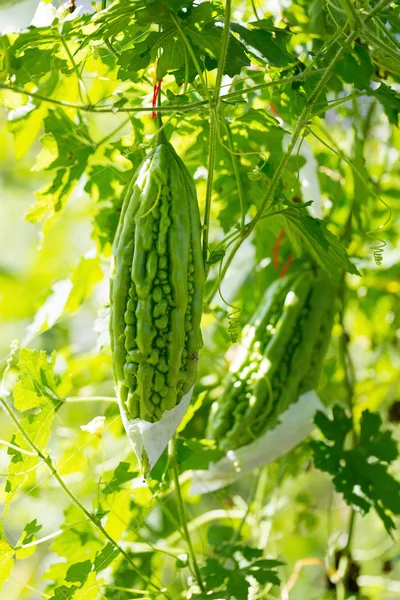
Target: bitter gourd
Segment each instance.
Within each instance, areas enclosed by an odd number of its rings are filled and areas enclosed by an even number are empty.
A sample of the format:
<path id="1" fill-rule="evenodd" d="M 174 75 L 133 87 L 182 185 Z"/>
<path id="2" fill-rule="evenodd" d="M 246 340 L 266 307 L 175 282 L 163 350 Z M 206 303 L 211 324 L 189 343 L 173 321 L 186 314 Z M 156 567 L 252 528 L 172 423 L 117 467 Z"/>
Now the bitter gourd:
<path id="1" fill-rule="evenodd" d="M 334 288 L 326 277 L 310 268 L 301 267 L 296 273 L 287 275 L 270 286 L 253 317 L 243 331 L 238 352 L 232 364 L 225 387 L 220 399 L 214 406 L 209 419 L 208 435 L 224 449 L 235 449 L 253 441 L 266 431 L 276 425 L 280 414 L 303 393 L 314 388 L 318 383 L 322 362 L 329 342 L 334 315 L 335 297 Z"/>
<path id="2" fill-rule="evenodd" d="M 173 409 L 196 381 L 198 353 L 203 344 L 200 327 L 204 281 L 201 245 L 201 227 L 195 187 L 188 171 L 170 143 L 160 134 L 156 146 L 145 159 L 127 188 L 113 247 L 110 296 L 110 329 L 114 377 L 117 393 L 130 418 L 140 418 L 150 422 L 158 421 L 165 410 Z"/>

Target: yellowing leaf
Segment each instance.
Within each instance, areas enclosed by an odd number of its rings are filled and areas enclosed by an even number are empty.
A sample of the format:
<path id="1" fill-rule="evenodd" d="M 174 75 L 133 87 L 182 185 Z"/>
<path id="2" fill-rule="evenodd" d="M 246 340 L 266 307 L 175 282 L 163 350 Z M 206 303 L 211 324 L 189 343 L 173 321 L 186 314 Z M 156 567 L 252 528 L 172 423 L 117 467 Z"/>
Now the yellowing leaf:
<path id="1" fill-rule="evenodd" d="M 90 572 L 87 579 L 83 586 L 74 594 L 74 600 L 95 600 L 100 597 L 101 586 L 99 582 L 96 581 L 96 572 Z"/>
<path id="2" fill-rule="evenodd" d="M 52 292 L 48 297 L 45 302 L 36 313 L 33 321 L 27 329 L 23 344 L 26 345 L 38 334 L 52 327 L 62 316 L 65 312 L 72 313 L 76 311 L 82 303 L 90 294 L 94 286 L 103 278 L 103 274 L 99 264 L 99 257 L 92 258 L 83 258 L 76 269 L 73 272 L 70 279 L 61 280 L 55 283 L 52 287 Z"/>
<path id="3" fill-rule="evenodd" d="M 49 111 L 47 107 L 44 103 L 37 107 L 32 104 L 28 104 L 17 108 L 15 111 L 11 111 L 8 116 L 8 130 L 13 133 L 14 141 L 14 150 L 16 159 L 19 160 L 25 156 L 35 141 L 43 125 L 43 121 Z"/>
<path id="4" fill-rule="evenodd" d="M 13 567 L 14 563 L 14 551 L 12 547 L 9 543 L 5 535 L 2 523 L 0 521 L 0 590 L 2 585 L 9 577 Z"/>
<path id="5" fill-rule="evenodd" d="M 55 361 L 54 353 L 49 362 L 45 352 L 23 348 L 20 352 L 18 365 L 20 373 L 20 379 L 14 387 L 14 405 L 17 410 L 25 412 L 35 409 L 35 413 L 30 412 L 20 420 L 21 426 L 28 436 L 41 451 L 45 450 L 50 437 L 52 422 L 57 411 L 62 404 L 59 395 L 64 393 L 68 388 L 68 381 L 64 378 L 56 377 L 53 370 Z M 6 502 L 7 506 L 18 488 L 28 480 L 34 480 L 36 468 L 38 464 L 38 457 L 10 448 L 7 453 L 12 457 L 8 469 L 8 477 L 5 488 L 7 495 Z M 12 443 L 24 450 L 32 452 L 32 447 L 25 437 L 18 431 L 12 438 Z"/>
<path id="6" fill-rule="evenodd" d="M 41 137 L 41 141 L 43 145 L 41 152 L 37 155 L 36 159 L 36 163 L 32 170 L 37 171 L 45 170 L 58 156 L 58 150 L 56 140 L 52 134 L 47 134 Z"/>
<path id="7" fill-rule="evenodd" d="M 69 312 L 75 312 L 85 298 L 89 296 L 93 288 L 103 277 L 103 273 L 100 267 L 98 256 L 93 258 L 83 258 L 78 266 L 72 275 L 71 280 L 73 285 L 70 296 L 67 303 L 66 308 Z"/>

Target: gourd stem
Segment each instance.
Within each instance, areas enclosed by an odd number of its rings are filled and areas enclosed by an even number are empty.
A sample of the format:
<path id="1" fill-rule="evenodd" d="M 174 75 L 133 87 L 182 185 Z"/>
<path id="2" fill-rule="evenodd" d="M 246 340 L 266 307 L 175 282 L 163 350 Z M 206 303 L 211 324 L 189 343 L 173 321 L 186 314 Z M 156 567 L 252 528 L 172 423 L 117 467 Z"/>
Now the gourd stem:
<path id="1" fill-rule="evenodd" d="M 169 142 L 168 141 L 165 134 L 165 130 L 163 126 L 162 119 L 160 111 L 157 111 L 156 115 L 156 123 L 158 128 L 157 139 L 157 144 L 166 144 Z M 160 85 L 158 93 L 157 102 L 157 107 L 161 106 L 161 81 L 159 85 Z"/>

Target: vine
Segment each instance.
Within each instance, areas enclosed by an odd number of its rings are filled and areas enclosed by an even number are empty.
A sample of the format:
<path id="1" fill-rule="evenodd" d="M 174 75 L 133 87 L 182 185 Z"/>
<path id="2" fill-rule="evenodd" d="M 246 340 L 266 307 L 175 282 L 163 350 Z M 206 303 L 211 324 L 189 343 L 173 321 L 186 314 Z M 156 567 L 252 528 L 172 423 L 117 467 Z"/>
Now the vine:
<path id="1" fill-rule="evenodd" d="M 377 267 L 385 268 L 396 236 L 397 207 L 391 203 L 399 194 L 393 154 L 400 114 L 395 90 L 400 72 L 398 22 L 392 1 L 329 0 L 318 4 L 292 1 L 274 20 L 253 0 L 235 6 L 232 1 L 175 3 L 159 1 L 139 3 L 101 0 L 94 13 L 55 18 L 52 25 L 32 27 L 0 37 L 0 95 L 9 116 L 3 141 L 12 135 L 21 168 L 5 157 L 5 194 L 30 197 L 34 178 L 24 187 L 34 153 L 46 182 L 26 220 L 44 224 L 34 270 L 19 273 L 12 262 L 29 238 L 15 252 L 13 244 L 26 234 L 16 226 L 8 240 L 11 269 L 2 266 L 0 304 L 21 329 L 31 324 L 1 364 L 3 373 L 0 406 L 8 415 L 13 431 L 4 430 L 0 445 L 8 466 L 2 469 L 6 510 L 0 528 L 0 586 L 14 562 L 37 554 L 61 556 L 43 590 L 20 581 L 22 588 L 47 598 L 89 594 L 112 600 L 131 598 L 223 598 L 290 600 L 306 566 L 321 569 L 317 593 L 343 600 L 349 595 L 353 567 L 368 554 L 355 548 L 360 513 L 370 511 L 392 536 L 400 510 L 393 464 L 397 456 L 389 430 L 380 429 L 384 421 L 396 423 L 396 376 L 384 353 L 396 355 L 398 273 L 393 263 L 384 273 L 364 258 L 369 248 Z M 151 147 L 158 140 L 170 141 L 197 183 L 202 221 L 200 258 L 206 273 L 201 344 L 198 379 L 192 399 L 174 437 L 162 422 L 151 441 L 171 443 L 146 475 L 132 453 L 137 431 L 118 421 L 122 403 L 112 393 L 110 354 L 106 339 L 108 308 L 97 305 L 110 262 L 111 248 L 121 210 L 121 189 Z M 242 349 L 241 325 L 248 323 L 264 288 L 301 268 L 307 253 L 315 273 L 327 273 L 338 289 L 338 316 L 317 392 L 328 410 L 316 415 L 312 438 L 236 483 L 246 471 L 240 452 L 227 451 L 210 429 L 219 400 Z M 42 530 L 36 518 L 20 528 L 18 496 L 38 497 L 47 487 L 58 501 L 66 499 L 65 521 Z M 327 554 L 323 558 L 310 541 L 310 556 L 294 557 L 286 551 L 287 539 L 318 526 L 328 511 Z M 244 406 L 255 407 L 266 389 L 271 399 L 278 381 L 261 372 L 254 387 L 240 388 L 227 421 Z M 80 322 L 95 314 L 97 339 L 90 350 L 81 348 Z M 160 189 L 151 183 L 148 237 L 162 207 Z M 312 494 L 313 466 L 326 473 L 323 498 Z M 172 262 L 153 255 L 161 289 Z M 243 381 L 252 381 L 257 349 L 258 339 L 243 371 Z M 378 545 L 373 560 L 393 560 L 394 546 Z M 142 335 L 158 335 L 154 362 L 167 338 L 159 335 L 156 324 Z M 351 353 L 359 335 L 363 340 L 362 368 Z M 376 123 L 384 123 L 390 137 L 370 136 Z M 323 220 L 306 208 L 320 196 Z M 88 232 L 81 244 L 73 229 L 80 219 Z M 169 318 L 177 308 L 166 291 Z M 395 492 L 382 496 L 378 479 Z M 171 227 L 171 253 L 180 241 Z M 191 315 L 185 312 L 185 333 L 191 331 Z M 380 371 L 388 378 L 375 394 Z M 74 189 L 65 221 L 60 218 Z M 192 290 L 194 277 L 189 270 L 186 286 Z M 273 317 L 268 333 L 281 326 Z M 77 314 L 79 335 L 70 326 Z M 367 272 L 360 285 L 358 268 Z M 386 228 L 381 241 L 373 234 Z M 197 365 L 198 351 L 188 358 Z M 129 358 L 143 360 L 132 349 Z M 246 260 L 235 262 L 241 249 Z M 80 197 L 92 199 L 90 207 Z"/>

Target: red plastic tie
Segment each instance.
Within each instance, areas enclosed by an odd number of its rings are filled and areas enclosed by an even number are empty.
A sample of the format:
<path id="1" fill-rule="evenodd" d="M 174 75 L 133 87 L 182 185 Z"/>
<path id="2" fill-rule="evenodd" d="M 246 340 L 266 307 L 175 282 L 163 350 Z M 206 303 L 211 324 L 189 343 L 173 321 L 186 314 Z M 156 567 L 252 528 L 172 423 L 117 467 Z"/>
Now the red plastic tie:
<path id="1" fill-rule="evenodd" d="M 161 86 L 162 80 L 161 78 L 158 83 L 156 83 L 153 87 L 153 94 L 152 105 L 153 109 L 157 104 L 157 100 Z M 154 111 L 152 113 L 152 119 L 154 120 L 156 117 L 158 112 Z"/>
<path id="2" fill-rule="evenodd" d="M 293 253 L 290 253 L 287 259 L 284 264 L 280 273 L 279 278 L 282 279 L 286 274 L 293 260 Z"/>
<path id="3" fill-rule="evenodd" d="M 273 265 L 276 270 L 279 268 L 279 249 L 286 231 L 282 229 L 279 234 L 278 233 L 277 239 L 273 247 Z"/>

